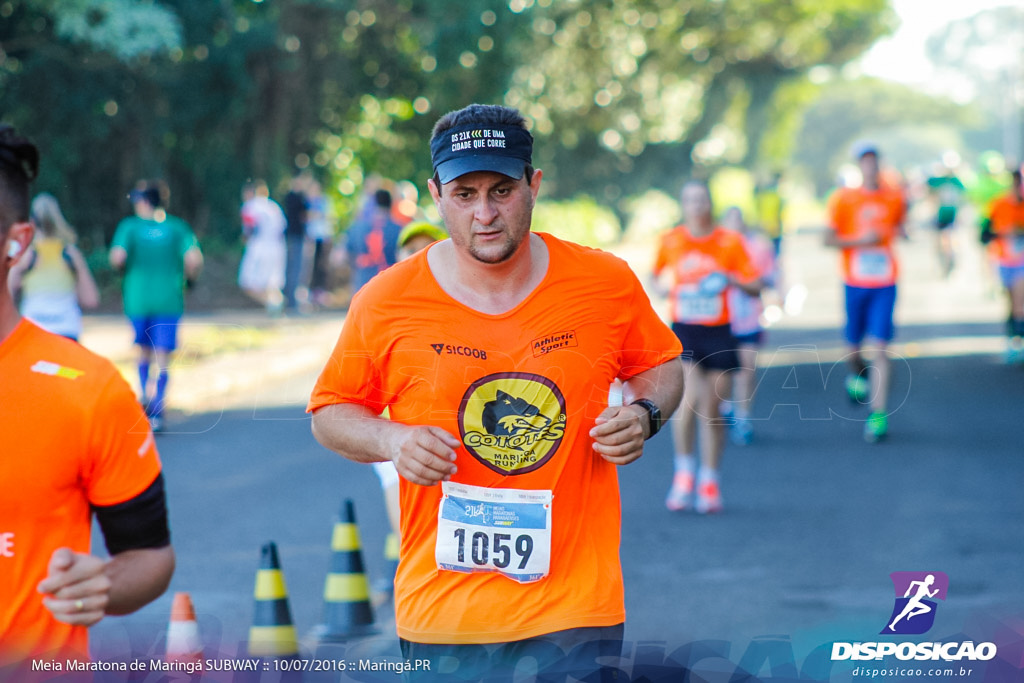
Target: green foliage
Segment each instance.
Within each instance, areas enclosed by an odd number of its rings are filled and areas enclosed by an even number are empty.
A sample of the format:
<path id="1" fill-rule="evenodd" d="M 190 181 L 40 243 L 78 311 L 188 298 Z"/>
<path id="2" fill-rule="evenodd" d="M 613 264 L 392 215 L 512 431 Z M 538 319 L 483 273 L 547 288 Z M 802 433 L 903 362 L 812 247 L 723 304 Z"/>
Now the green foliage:
<path id="1" fill-rule="evenodd" d="M 859 138 L 873 138 L 881 147 L 886 163 L 901 167 L 911 163 L 929 162 L 935 159 L 956 140 L 948 137 L 937 143 L 926 139 L 927 124 L 971 126 L 978 120 L 971 109 L 942 98 L 930 96 L 895 83 L 866 78 L 853 81 L 836 81 L 822 88 L 820 95 L 806 111 L 799 134 L 800 146 L 794 158 L 795 163 L 807 170 L 820 197 L 835 183 L 837 168 L 850 161 L 850 145 Z M 918 143 L 907 142 L 917 137 Z M 902 126 L 902 134 L 894 132 Z"/>
<path id="2" fill-rule="evenodd" d="M 677 199 L 673 196 L 659 190 L 650 190 L 623 202 L 624 208 L 629 217 L 625 232 L 625 240 L 629 242 L 642 243 L 649 243 L 660 233 L 674 226 L 680 219 L 680 209 Z"/>
<path id="3" fill-rule="evenodd" d="M 537 204 L 534 211 L 532 228 L 537 231 L 550 233 L 558 237 L 587 246 L 602 248 L 610 246 L 619 240 L 621 233 L 621 226 L 617 216 L 606 207 L 600 205 L 588 197 L 581 197 L 574 200 L 557 202 L 551 201 L 542 201 Z"/>
<path id="4" fill-rule="evenodd" d="M 140 2 L 133 0 L 65 0 L 60 3 L 46 3 L 53 16 L 56 35 L 74 42 L 87 44 L 96 50 L 110 52 L 124 62 L 144 55 L 150 56 L 180 47 L 182 30 L 177 16 L 172 12 L 152 2 Z"/>
<path id="5" fill-rule="evenodd" d="M 369 177 L 414 180 L 423 196 L 431 168 L 427 140 L 437 115 L 475 101 L 505 103 L 523 109 L 537 139 L 535 164 L 546 171 L 545 193 L 557 201 L 586 194 L 597 199 L 538 209 L 538 219 L 569 228 L 591 226 L 585 240 L 607 241 L 630 210 L 621 200 L 657 188 L 672 194 L 694 170 L 708 175 L 728 163 L 782 162 L 792 149 L 794 112 L 807 101 L 788 89 L 814 65 L 843 63 L 892 28 L 887 0 L 824 0 L 781 3 L 773 0 L 468 0 L 459 4 L 413 0 L 148 0 L 0 0 L 0 112 L 42 146 L 43 168 L 37 188 L 55 193 L 89 249 L 103 249 L 128 206 L 124 195 L 138 178 L 164 178 L 172 189 L 171 211 L 190 221 L 203 242 L 230 250 L 238 241 L 239 192 L 246 179 L 264 177 L 277 194 L 295 170 L 307 168 L 319 176 L 342 225 L 347 222 Z M 612 205 L 620 216 L 605 216 L 598 203 Z"/>
<path id="6" fill-rule="evenodd" d="M 733 206 L 739 207 L 748 221 L 752 223 L 755 209 L 754 198 L 755 179 L 751 173 L 743 168 L 733 167 L 726 167 L 721 169 L 710 179 L 709 186 L 714 202 L 714 210 L 716 218 L 721 216 L 728 207 Z"/>

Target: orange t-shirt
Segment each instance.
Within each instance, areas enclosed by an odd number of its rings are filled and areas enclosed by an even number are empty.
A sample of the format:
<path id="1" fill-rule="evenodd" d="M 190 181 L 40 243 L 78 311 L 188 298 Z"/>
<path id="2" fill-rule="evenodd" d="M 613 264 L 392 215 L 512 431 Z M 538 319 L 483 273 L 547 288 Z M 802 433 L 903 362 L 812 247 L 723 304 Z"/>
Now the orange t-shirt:
<path id="1" fill-rule="evenodd" d="M 993 240 L 993 252 L 999 264 L 1005 267 L 1015 267 L 1024 265 L 1024 201 L 1018 201 L 1013 192 L 996 199 L 991 206 L 990 211 L 991 229 L 997 238 Z"/>
<path id="2" fill-rule="evenodd" d="M 47 332 L 24 319 L 0 345 L 0 428 L 5 444 L 0 463 L 0 665 L 41 656 L 58 660 L 87 657 L 87 629 L 57 622 L 43 605 L 37 586 L 47 575 L 50 558 L 56 548 L 67 547 L 82 554 L 90 552 L 91 505 L 109 506 L 130 500 L 148 487 L 160 473 L 160 463 L 149 425 L 132 391 L 110 362 L 69 340 Z"/>
<path id="3" fill-rule="evenodd" d="M 677 357 L 682 349 L 672 332 L 657 316 L 636 277 L 623 260 L 542 234 L 551 258 L 544 280 L 523 302 L 502 315 L 483 314 L 457 302 L 441 289 L 429 268 L 426 250 L 378 275 L 355 298 L 337 344 L 311 395 L 308 411 L 339 403 L 359 403 L 378 413 L 388 406 L 392 420 L 412 425 L 433 425 L 461 438 L 453 483 L 480 488 L 553 493 L 549 507 L 532 506 L 542 514 L 549 513 L 550 560 L 546 577 L 522 583 L 498 572 L 440 569 L 441 555 L 456 562 L 454 544 L 460 530 L 441 525 L 442 486 L 423 487 L 401 480 L 401 558 L 396 579 L 396 623 L 399 637 L 421 643 L 480 643 L 512 641 L 570 628 L 615 625 L 625 619 L 623 583 L 619 558 L 620 506 L 616 467 L 595 454 L 588 433 L 607 404 L 609 386 L 615 378 L 625 379 Z M 513 504 L 495 512 L 495 532 L 464 534 L 458 556 L 504 564 L 513 573 L 542 552 L 515 530 L 525 522 L 509 511 L 530 508 Z"/>
<path id="4" fill-rule="evenodd" d="M 845 284 L 856 287 L 869 288 L 889 287 L 897 282 L 898 270 L 893 244 L 904 218 L 906 206 L 902 192 L 888 185 L 873 191 L 862 188 L 842 188 L 836 191 L 830 203 L 831 228 L 840 239 L 858 239 L 873 230 L 881 236 L 881 243 L 871 247 L 849 247 L 841 249 L 841 271 Z"/>
<path id="5" fill-rule="evenodd" d="M 671 317 L 674 322 L 710 326 L 728 325 L 730 320 L 728 289 L 725 285 L 724 276 L 729 275 L 742 282 L 752 282 L 759 276 L 740 235 L 736 232 L 717 227 L 707 236 L 695 237 L 683 224 L 663 234 L 652 271 L 657 278 L 665 268 L 670 267 L 674 282 L 671 294 Z"/>

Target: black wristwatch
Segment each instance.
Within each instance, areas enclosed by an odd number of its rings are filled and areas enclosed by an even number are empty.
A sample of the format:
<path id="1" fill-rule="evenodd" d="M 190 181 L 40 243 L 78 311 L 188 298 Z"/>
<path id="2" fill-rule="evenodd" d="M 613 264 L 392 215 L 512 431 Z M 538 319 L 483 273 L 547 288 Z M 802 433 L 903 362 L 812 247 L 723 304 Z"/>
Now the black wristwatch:
<path id="1" fill-rule="evenodd" d="M 649 423 L 649 430 L 648 439 L 654 436 L 661 428 L 663 424 L 663 418 L 659 407 L 650 399 L 642 398 L 632 402 L 631 405 L 638 405 L 643 407 L 647 412 Z"/>

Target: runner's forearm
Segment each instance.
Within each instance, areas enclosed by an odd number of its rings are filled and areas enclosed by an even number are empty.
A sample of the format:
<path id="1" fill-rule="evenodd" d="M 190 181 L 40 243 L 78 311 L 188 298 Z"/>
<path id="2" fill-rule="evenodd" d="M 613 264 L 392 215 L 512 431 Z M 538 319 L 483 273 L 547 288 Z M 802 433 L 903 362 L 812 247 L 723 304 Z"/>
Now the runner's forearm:
<path id="1" fill-rule="evenodd" d="M 380 417 L 364 406 L 353 404 L 335 404 L 322 407 L 314 412 L 312 420 L 312 431 L 314 436 L 321 445 L 353 461 L 363 463 L 389 461 L 393 459 L 391 445 L 398 432 L 406 429 L 405 426 Z"/>
<path id="2" fill-rule="evenodd" d="M 661 410 L 663 419 L 667 420 L 672 413 L 678 408 L 683 392 L 683 371 L 681 361 L 675 358 L 638 374 L 623 382 L 623 404 L 628 405 L 639 398 L 645 398 L 654 402 Z"/>
<path id="3" fill-rule="evenodd" d="M 175 556 L 171 545 L 160 548 L 128 550 L 114 555 L 106 565 L 104 572 L 111 581 L 106 613 L 112 615 L 124 615 L 135 611 L 157 598 L 167 589 L 175 566 Z"/>

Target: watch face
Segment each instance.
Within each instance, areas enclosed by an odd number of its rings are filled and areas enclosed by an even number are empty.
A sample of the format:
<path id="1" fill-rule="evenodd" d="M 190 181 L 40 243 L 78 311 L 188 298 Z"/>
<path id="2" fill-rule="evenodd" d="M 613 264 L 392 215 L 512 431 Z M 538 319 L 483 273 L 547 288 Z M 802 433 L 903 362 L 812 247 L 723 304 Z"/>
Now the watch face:
<path id="1" fill-rule="evenodd" d="M 633 403 L 643 406 L 648 413 L 649 423 L 649 438 L 658 432 L 662 425 L 662 421 L 661 412 L 658 406 L 652 401 L 648 399 L 639 399 Z"/>

